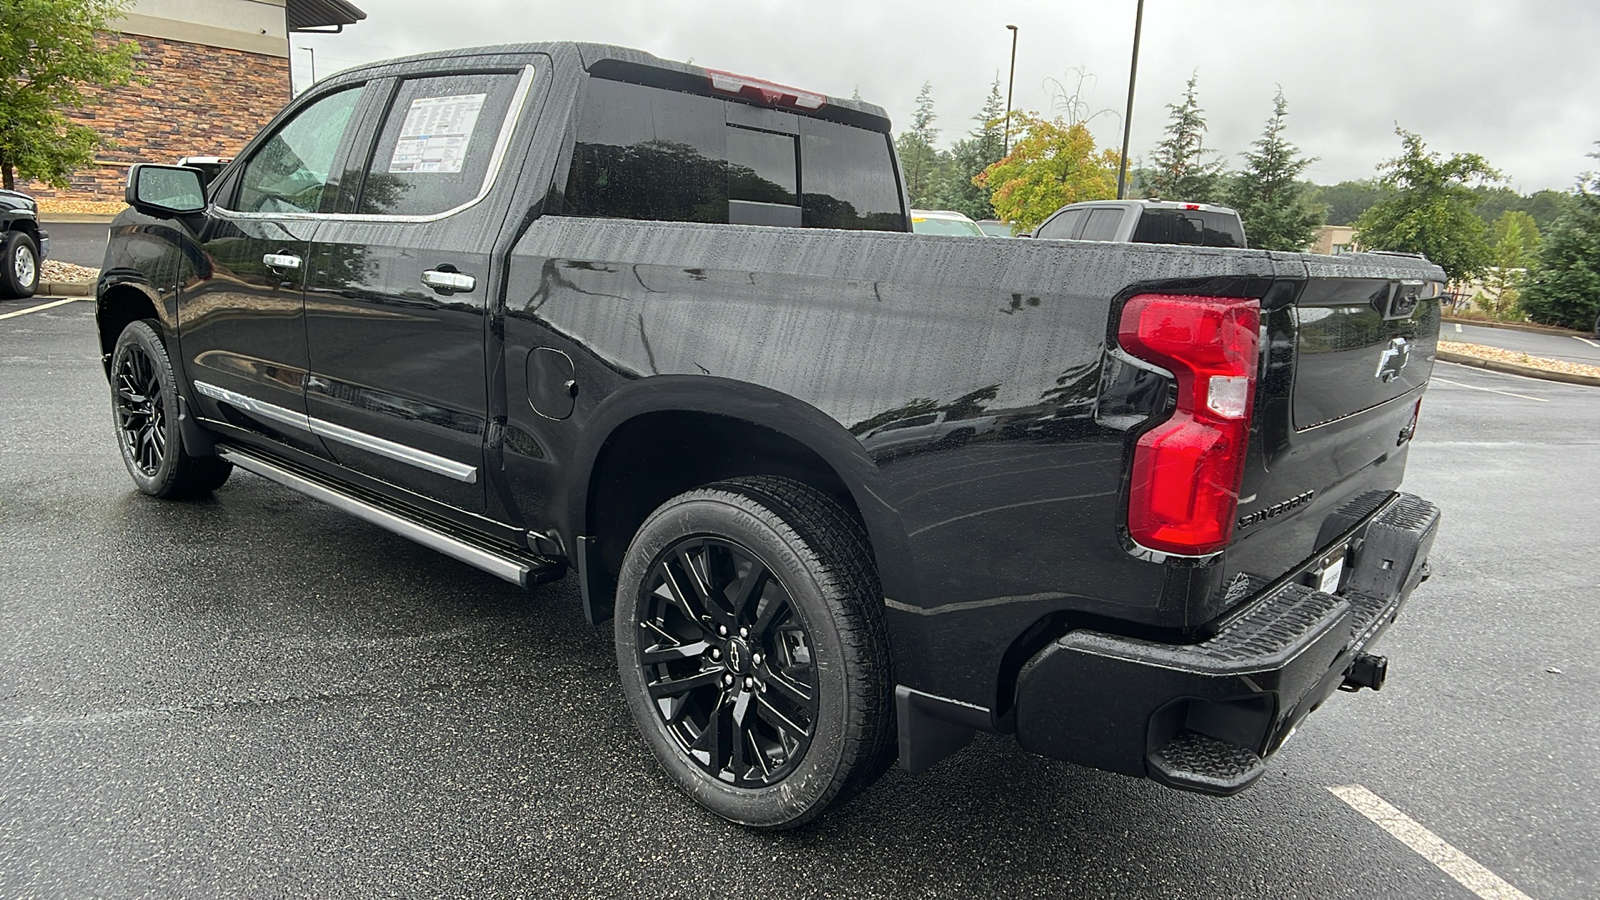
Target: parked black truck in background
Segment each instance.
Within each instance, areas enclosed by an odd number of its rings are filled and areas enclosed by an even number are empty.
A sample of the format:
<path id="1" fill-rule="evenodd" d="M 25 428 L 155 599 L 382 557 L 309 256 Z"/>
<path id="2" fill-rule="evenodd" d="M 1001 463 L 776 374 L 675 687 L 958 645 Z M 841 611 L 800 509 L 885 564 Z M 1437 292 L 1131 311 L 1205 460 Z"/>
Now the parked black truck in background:
<path id="1" fill-rule="evenodd" d="M 125 461 L 142 491 L 167 498 L 213 491 L 238 465 L 525 586 L 577 569 L 589 619 L 613 620 L 622 687 L 640 729 L 669 775 L 707 809 L 752 827 L 793 827 L 867 785 L 893 761 L 919 772 L 983 731 L 1010 733 L 1035 752 L 1219 795 L 1243 789 L 1302 718 L 1338 688 L 1381 684 L 1383 661 L 1365 652 L 1425 574 L 1438 510 L 1397 490 L 1437 342 L 1441 270 L 1416 259 L 1068 241 L 998 241 L 912 234 L 882 110 L 602 45 L 547 44 L 452 52 L 363 67 L 320 82 L 281 114 L 203 193 L 194 172 L 156 165 L 134 169 L 99 285 L 98 322 Z"/>

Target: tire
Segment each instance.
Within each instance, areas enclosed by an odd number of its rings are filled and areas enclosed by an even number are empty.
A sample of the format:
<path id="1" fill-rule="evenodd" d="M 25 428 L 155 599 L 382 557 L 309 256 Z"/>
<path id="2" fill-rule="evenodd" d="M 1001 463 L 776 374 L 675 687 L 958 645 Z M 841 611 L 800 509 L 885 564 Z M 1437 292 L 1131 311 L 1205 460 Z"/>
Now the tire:
<path id="1" fill-rule="evenodd" d="M 37 290 L 40 274 L 40 267 L 37 248 L 31 236 L 24 232 L 13 231 L 0 234 L 0 295 L 8 299 L 18 299 L 32 297 Z"/>
<path id="2" fill-rule="evenodd" d="M 163 341 L 153 320 L 143 320 L 130 323 L 117 338 L 111 361 L 111 397 L 114 423 L 123 460 L 138 489 L 154 497 L 174 499 L 206 495 L 221 487 L 232 471 L 232 464 L 214 456 L 191 456 L 182 445 L 175 375 Z"/>
<path id="3" fill-rule="evenodd" d="M 854 518 L 827 496 L 798 481 L 764 476 L 715 483 L 670 499 L 647 518 L 625 553 L 616 599 L 614 626 L 621 684 L 634 720 L 661 766 L 682 790 L 708 810 L 737 824 L 775 830 L 800 826 L 873 783 L 893 761 L 895 731 L 888 643 L 882 617 L 882 595 L 864 531 Z"/>

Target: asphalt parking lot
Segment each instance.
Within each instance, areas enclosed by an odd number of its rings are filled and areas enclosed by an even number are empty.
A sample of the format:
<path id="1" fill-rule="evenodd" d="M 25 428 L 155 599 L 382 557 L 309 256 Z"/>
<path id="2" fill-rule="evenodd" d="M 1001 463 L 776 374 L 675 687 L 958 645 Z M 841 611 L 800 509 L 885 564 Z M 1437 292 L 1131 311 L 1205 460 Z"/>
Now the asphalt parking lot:
<path id="1" fill-rule="evenodd" d="M 100 268 L 103 263 L 109 225 L 101 223 L 54 223 L 46 221 L 42 225 L 50 233 L 50 251 L 49 258 L 68 263 L 96 268 Z"/>
<path id="2" fill-rule="evenodd" d="M 1591 334 L 1555 334 L 1479 326 L 1463 323 L 1444 323 L 1442 337 L 1447 340 L 1485 345 L 1542 357 L 1592 365 L 1600 365 L 1600 340 Z"/>
<path id="3" fill-rule="evenodd" d="M 1600 739 L 1596 543 L 1600 527 L 1600 390 L 1440 364 L 1425 404 L 1407 486 L 1445 509 L 1430 580 L 1384 640 L 1391 678 L 1381 694 L 1337 695 L 1303 727 L 1255 788 L 1232 800 L 1211 799 L 1023 754 L 1008 738 L 985 738 L 920 777 L 894 771 L 852 804 L 797 834 L 755 835 L 706 816 L 669 786 L 635 736 L 618 688 L 607 631 L 584 624 L 572 578 L 527 593 L 243 472 L 207 502 L 156 502 L 134 492 L 114 446 L 89 301 L 0 319 L 0 881 L 3 897 L 752 897 L 1589 898 L 1600 878 Z M 1354 785 L 1387 802 L 1426 833 L 1374 814 Z M 46 303 L 0 302 L 0 318 Z M 1465 868 L 1426 834 L 1483 868 Z"/>

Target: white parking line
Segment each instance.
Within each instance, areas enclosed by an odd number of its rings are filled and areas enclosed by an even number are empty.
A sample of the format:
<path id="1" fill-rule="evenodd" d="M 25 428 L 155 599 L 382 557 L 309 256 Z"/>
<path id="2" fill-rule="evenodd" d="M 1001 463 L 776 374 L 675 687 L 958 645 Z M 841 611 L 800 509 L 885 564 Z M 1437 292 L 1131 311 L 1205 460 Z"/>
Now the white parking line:
<path id="1" fill-rule="evenodd" d="M 0 320 L 7 319 L 56 307 L 77 301 L 83 298 L 67 298 L 43 304 L 29 308 L 3 314 L 0 314 Z"/>
<path id="2" fill-rule="evenodd" d="M 1600 347 L 1600 343 L 1581 336 L 1574 335 L 1570 335 L 1571 337 L 1591 346 L 1596 347 Z"/>
<path id="3" fill-rule="evenodd" d="M 1459 850 L 1363 786 L 1356 784 L 1328 787 L 1329 791 L 1484 900 L 1532 900 L 1529 896 Z"/>
<path id="4" fill-rule="evenodd" d="M 1435 376 L 1432 380 L 1441 383 L 1470 389 L 1541 402 L 1549 402 L 1547 398 L 1536 397 L 1482 387 L 1453 381 Z"/>

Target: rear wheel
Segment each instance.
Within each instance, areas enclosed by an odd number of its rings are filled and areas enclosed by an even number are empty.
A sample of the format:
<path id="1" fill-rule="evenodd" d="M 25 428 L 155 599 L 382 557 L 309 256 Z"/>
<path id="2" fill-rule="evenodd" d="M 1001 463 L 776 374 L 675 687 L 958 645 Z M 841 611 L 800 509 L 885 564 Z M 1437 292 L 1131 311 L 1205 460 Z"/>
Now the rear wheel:
<path id="1" fill-rule="evenodd" d="M 232 464 L 213 456 L 191 456 L 183 447 L 179 422 L 179 409 L 175 376 L 162 339 L 152 321 L 144 320 L 129 324 L 120 335 L 114 348 L 111 366 L 112 405 L 119 446 L 127 468 L 137 487 L 144 493 L 163 498 L 180 498 L 207 494 L 222 486 L 231 472 Z"/>
<path id="2" fill-rule="evenodd" d="M 616 601 L 615 634 L 622 685 L 635 721 L 664 769 L 684 791 L 712 812 L 746 826 L 777 829 L 799 826 L 873 782 L 892 760 L 894 725 L 887 641 L 881 615 L 881 594 L 864 533 L 858 523 L 831 498 L 799 482 L 772 477 L 750 477 L 721 482 L 674 497 L 654 512 L 638 531 L 624 558 Z"/>
<path id="3" fill-rule="evenodd" d="M 7 298 L 25 298 L 33 296 L 38 286 L 40 272 L 37 248 L 31 236 L 23 232 L 13 231 L 0 235 L 0 294 Z"/>

